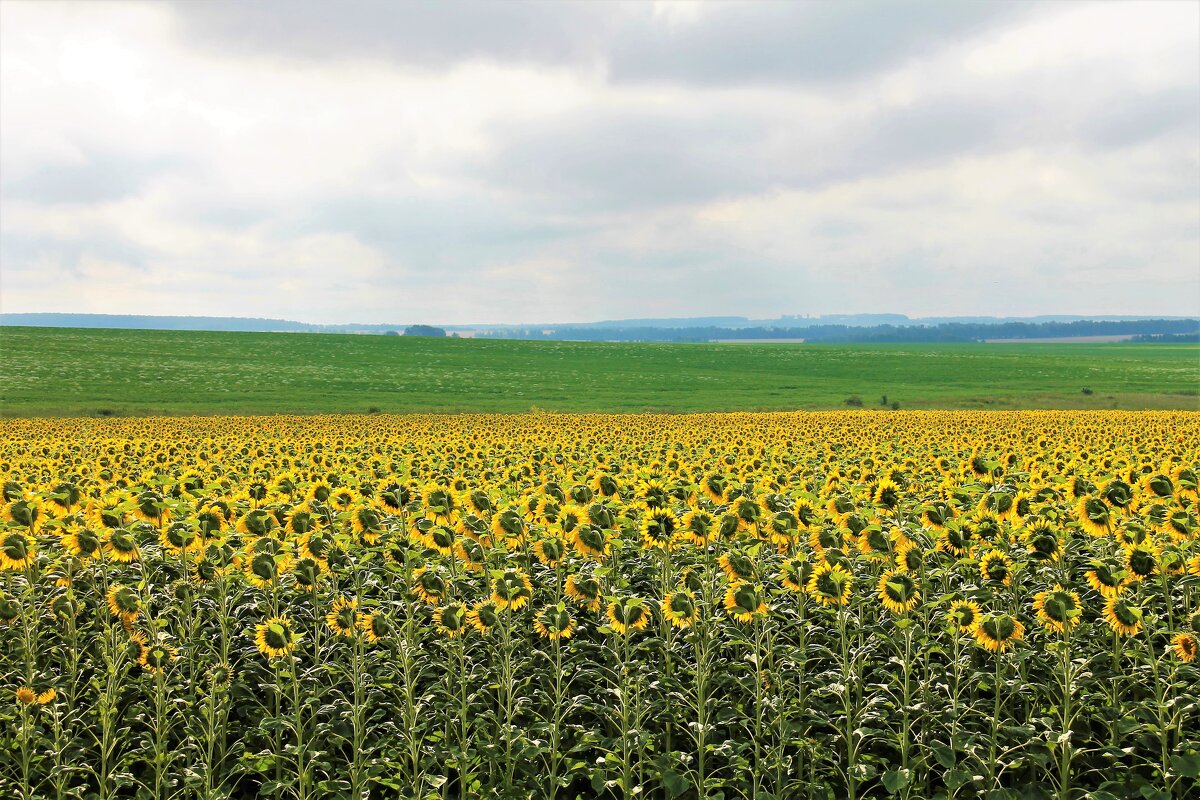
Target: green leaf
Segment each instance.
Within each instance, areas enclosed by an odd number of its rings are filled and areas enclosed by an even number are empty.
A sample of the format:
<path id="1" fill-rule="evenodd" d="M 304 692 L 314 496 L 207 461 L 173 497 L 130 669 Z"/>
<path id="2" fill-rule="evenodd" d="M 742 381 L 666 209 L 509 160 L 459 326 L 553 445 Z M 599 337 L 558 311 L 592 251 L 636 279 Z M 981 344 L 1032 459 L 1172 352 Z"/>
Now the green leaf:
<path id="1" fill-rule="evenodd" d="M 908 785 L 910 776 L 910 770 L 895 768 L 884 773 L 882 777 L 882 781 L 889 794 L 895 794 Z"/>
<path id="2" fill-rule="evenodd" d="M 957 759 L 957 754 L 952 748 L 940 745 L 934 745 L 932 748 L 937 761 L 944 769 L 949 769 L 955 766 Z"/>
<path id="3" fill-rule="evenodd" d="M 1183 777 L 1196 778 L 1200 777 L 1200 754 L 1179 754 L 1171 757 L 1171 769 Z"/>
<path id="4" fill-rule="evenodd" d="M 669 770 L 662 775 L 662 783 L 668 793 L 668 797 L 673 798 L 677 797 L 688 791 L 691 785 L 687 778 Z"/>

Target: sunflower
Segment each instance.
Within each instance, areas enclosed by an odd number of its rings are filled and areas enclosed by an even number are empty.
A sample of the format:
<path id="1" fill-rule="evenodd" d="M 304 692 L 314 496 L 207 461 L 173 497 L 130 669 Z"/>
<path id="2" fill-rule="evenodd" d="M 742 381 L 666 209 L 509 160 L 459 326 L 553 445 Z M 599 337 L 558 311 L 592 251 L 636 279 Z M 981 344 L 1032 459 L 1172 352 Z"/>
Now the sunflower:
<path id="1" fill-rule="evenodd" d="M 1076 517 L 1081 526 L 1086 532 L 1095 537 L 1105 537 L 1111 529 L 1113 524 L 1112 512 L 1109 506 L 1100 498 L 1086 496 L 1080 498 L 1076 506 Z"/>
<path id="2" fill-rule="evenodd" d="M 1199 648 L 1196 637 L 1189 633 L 1179 633 L 1173 639 L 1170 647 L 1176 657 L 1182 661 L 1189 663 L 1195 661 Z"/>
<path id="3" fill-rule="evenodd" d="M 827 550 L 840 549 L 844 546 L 842 530 L 831 528 L 816 528 L 810 531 L 808 537 L 808 543 L 818 555 L 823 555 Z"/>
<path id="4" fill-rule="evenodd" d="M 566 543 L 557 536 L 548 536 L 540 539 L 533 545 L 533 551 L 539 562 L 548 567 L 557 567 L 562 561 L 566 553 Z"/>
<path id="5" fill-rule="evenodd" d="M 884 572 L 880 577 L 877 588 L 878 595 L 885 608 L 896 614 L 902 614 L 912 610 L 920 603 L 921 597 L 917 582 L 907 572 L 896 569 Z"/>
<path id="6" fill-rule="evenodd" d="M 577 551 L 587 559 L 602 560 L 611 554 L 612 545 L 608 537 L 602 529 L 590 522 L 576 526 L 571 534 L 573 544 Z"/>
<path id="7" fill-rule="evenodd" d="M 718 562 L 730 583 L 735 584 L 747 581 L 754 581 L 757 577 L 757 568 L 755 562 L 748 555 L 735 551 L 730 551 L 718 557 Z"/>
<path id="8" fill-rule="evenodd" d="M 552 641 L 569 638 L 573 635 L 577 622 L 563 604 L 559 602 L 557 606 L 542 608 L 534 617 L 534 628 L 538 635 Z"/>
<path id="9" fill-rule="evenodd" d="M 0 506 L 0 513 L 10 522 L 32 531 L 36 528 L 39 521 L 43 520 L 47 515 L 47 509 L 43 500 L 32 492 L 26 492 L 23 497 L 6 506 Z"/>
<path id="10" fill-rule="evenodd" d="M 28 706 L 33 705 L 37 702 L 37 693 L 32 687 L 26 686 L 20 686 L 15 693 L 15 699 L 19 704 Z"/>
<path id="11" fill-rule="evenodd" d="M 163 528 L 159 536 L 160 544 L 165 552 L 178 554 L 187 551 L 196 551 L 203 548 L 204 543 L 191 523 L 187 521 L 177 521 Z"/>
<path id="12" fill-rule="evenodd" d="M 565 584 L 565 593 L 569 600 L 586 609 L 594 612 L 599 610 L 602 603 L 601 588 L 599 582 L 593 577 L 576 573 L 567 577 Z"/>
<path id="13" fill-rule="evenodd" d="M 295 649 L 299 636 L 292 623 L 287 617 L 280 616 L 269 619 L 257 625 L 256 630 L 255 642 L 260 652 L 268 658 L 278 657 L 289 653 Z"/>
<path id="14" fill-rule="evenodd" d="M 890 512 L 896 509 L 901 501 L 900 486 L 892 480 L 885 478 L 876 483 L 871 492 L 871 500 L 876 506 L 885 511 Z"/>
<path id="15" fill-rule="evenodd" d="M 896 568 L 905 572 L 915 573 L 920 571 L 924 563 L 924 551 L 913 541 L 906 539 L 897 543 L 894 555 Z"/>
<path id="16" fill-rule="evenodd" d="M 92 530 L 72 523 L 66 527 L 61 535 L 61 539 L 64 550 L 72 556 L 85 560 L 99 558 L 102 552 L 103 546 L 102 538 Z"/>
<path id="17" fill-rule="evenodd" d="M 491 600 L 500 610 L 519 610 L 527 604 L 532 597 L 532 584 L 527 574 L 518 567 L 509 567 L 493 581 Z"/>
<path id="18" fill-rule="evenodd" d="M 687 589 L 681 589 L 674 592 L 668 593 L 661 602 L 661 609 L 665 619 L 674 627 L 684 629 L 692 626 L 698 618 L 698 609 L 694 592 Z"/>
<path id="19" fill-rule="evenodd" d="M 1126 549 L 1126 568 L 1129 575 L 1129 582 L 1135 582 L 1150 577 L 1158 572 L 1158 549 L 1149 541 Z"/>
<path id="20" fill-rule="evenodd" d="M 779 575 L 780 583 L 790 591 L 798 593 L 803 592 L 806 584 L 811 577 L 813 569 L 813 565 L 807 559 L 800 556 L 793 556 L 782 563 Z"/>
<path id="21" fill-rule="evenodd" d="M 701 491 L 715 504 L 719 505 L 725 502 L 729 483 L 726 477 L 719 472 L 710 472 L 704 476 L 700 482 Z"/>
<path id="22" fill-rule="evenodd" d="M 358 537 L 359 541 L 368 546 L 375 546 L 386 530 L 382 514 L 372 505 L 361 501 L 350 510 L 350 529 Z"/>
<path id="23" fill-rule="evenodd" d="M 1025 628 L 1021 622 L 1009 614 L 1005 613 L 997 614 L 984 615 L 975 626 L 973 633 L 978 644 L 993 653 L 1002 653 L 1024 637 Z"/>
<path id="24" fill-rule="evenodd" d="M 974 601 L 960 599 L 952 602 L 947 613 L 947 623 L 951 630 L 957 633 L 962 631 L 972 635 L 982 616 L 980 606 Z"/>
<path id="25" fill-rule="evenodd" d="M 798 497 L 794 502 L 791 510 L 795 517 L 799 527 L 804 530 L 812 529 L 815 526 L 819 525 L 821 521 L 820 511 L 816 502 L 808 497 Z"/>
<path id="26" fill-rule="evenodd" d="M 725 592 L 724 601 L 724 606 L 727 612 L 737 621 L 746 623 L 754 621 L 769 613 L 769 608 L 763 588 L 759 585 L 744 582 L 730 585 Z"/>
<path id="27" fill-rule="evenodd" d="M 496 538 L 505 542 L 512 547 L 524 540 L 525 532 L 525 521 L 518 506 L 509 506 L 492 516 L 491 531 Z"/>
<path id="28" fill-rule="evenodd" d="M 1062 545 L 1054 525 L 1050 521 L 1043 519 L 1038 519 L 1029 524 L 1021 534 L 1021 538 L 1032 558 L 1041 561 L 1056 561 L 1061 557 Z"/>
<path id="29" fill-rule="evenodd" d="M 112 615 L 118 617 L 124 623 L 128 625 L 133 623 L 137 618 L 142 608 L 142 602 L 140 597 L 134 589 L 120 584 L 115 584 L 110 587 L 106 597 L 108 607 Z"/>
<path id="30" fill-rule="evenodd" d="M 646 549 L 661 549 L 669 552 L 675 549 L 678 545 L 679 522 L 676 516 L 668 507 L 653 507 L 647 511 L 643 518 L 640 526 L 642 546 Z"/>
<path id="31" fill-rule="evenodd" d="M 613 631 L 619 634 L 623 634 L 646 628 L 650 620 L 649 610 L 640 598 L 630 597 L 622 597 L 614 600 L 609 603 L 606 610 L 606 615 Z"/>
<path id="32" fill-rule="evenodd" d="M 1077 593 L 1065 590 L 1059 583 L 1052 590 L 1035 593 L 1033 606 L 1038 619 L 1046 630 L 1055 633 L 1065 633 L 1079 623 L 1081 614 L 1081 602 Z"/>
<path id="33" fill-rule="evenodd" d="M 259 589 L 267 589 L 276 584 L 292 565 L 292 558 L 285 553 L 257 552 L 244 563 L 243 570 L 244 577 L 249 584 Z"/>
<path id="34" fill-rule="evenodd" d="M 16 530 L 11 530 L 0 537 L 0 571 L 9 570 L 23 570 L 32 566 L 36 556 L 36 548 L 33 536 L 24 531 Z"/>
<path id="35" fill-rule="evenodd" d="M 851 574 L 845 567 L 824 562 L 816 567 L 811 576 L 806 587 L 808 593 L 823 605 L 844 605 L 850 601 L 853 585 L 853 578 Z"/>
<path id="36" fill-rule="evenodd" d="M 426 516 L 435 522 L 443 524 L 453 524 L 461 505 L 456 493 L 452 488 L 431 482 L 426 484 L 421 491 Z"/>
<path id="37" fill-rule="evenodd" d="M 209 667 L 205 674 L 205 685 L 213 692 L 221 692 L 228 688 L 233 678 L 233 670 L 231 666 L 228 662 L 219 662 Z"/>
<path id="38" fill-rule="evenodd" d="M 710 512 L 704 509 L 692 508 L 685 513 L 681 521 L 681 531 L 683 536 L 698 546 L 703 547 L 716 538 L 719 533 L 720 527 L 718 518 Z"/>
<path id="39" fill-rule="evenodd" d="M 1112 598 L 1120 595 L 1129 582 L 1128 573 L 1115 562 L 1105 561 L 1097 561 L 1092 563 L 1092 568 L 1085 571 L 1085 579 L 1092 588 L 1106 598 Z"/>
<path id="40" fill-rule="evenodd" d="M 171 661 L 176 659 L 176 650 L 165 643 L 157 642 L 143 648 L 138 662 L 149 674 L 156 674 L 166 668 Z"/>
<path id="41" fill-rule="evenodd" d="M 1143 626 L 1143 612 L 1141 608 L 1131 602 L 1126 598 L 1118 596 L 1111 596 L 1106 599 L 1104 615 L 1106 622 L 1115 634 L 1123 636 L 1133 636 L 1140 632 Z"/>
<path id="42" fill-rule="evenodd" d="M 433 620 L 437 631 L 444 636 L 452 638 L 461 635 L 469 624 L 467 618 L 468 610 L 465 604 L 461 602 L 453 602 L 436 609 L 433 614 Z"/>
<path id="43" fill-rule="evenodd" d="M 0 591 L 0 625 L 10 625 L 16 622 L 20 616 L 21 607 L 17 601 Z"/>
<path id="44" fill-rule="evenodd" d="M 437 569 L 426 566 L 421 566 L 414 571 L 412 577 L 412 589 L 419 599 L 427 604 L 436 606 L 442 602 L 447 589 L 445 580 Z"/>
<path id="45" fill-rule="evenodd" d="M 118 563 L 131 563 L 139 558 L 140 552 L 136 536 L 128 528 L 118 527 L 109 530 L 104 538 L 103 551 L 106 558 Z"/>
<path id="46" fill-rule="evenodd" d="M 499 624 L 499 610 L 495 603 L 488 599 L 484 599 L 473 605 L 467 616 L 468 621 L 480 634 L 487 634 Z"/>
<path id="47" fill-rule="evenodd" d="M 46 705 L 54 701 L 57 697 L 57 691 L 52 687 L 50 687 L 37 694 L 36 702 L 40 705 Z"/>
<path id="48" fill-rule="evenodd" d="M 338 597 L 333 603 L 330 610 L 325 616 L 326 625 L 338 636 L 353 638 L 356 632 L 357 604 L 357 598 Z"/>
<path id="49" fill-rule="evenodd" d="M 983 580 L 1000 583 L 1006 586 L 1011 585 L 1012 562 L 1007 555 L 998 550 L 990 550 L 980 560 L 980 572 Z"/>
<path id="50" fill-rule="evenodd" d="M 387 637 L 390 632 L 390 626 L 386 616 L 378 612 L 359 612 L 356 618 L 356 625 L 362 633 L 364 639 L 367 643 L 374 644 Z"/>
<path id="51" fill-rule="evenodd" d="M 962 557 L 969 553 L 975 538 L 974 528 L 968 523 L 964 522 L 961 524 L 949 525 L 938 531 L 935 541 L 935 549 L 957 557 Z"/>

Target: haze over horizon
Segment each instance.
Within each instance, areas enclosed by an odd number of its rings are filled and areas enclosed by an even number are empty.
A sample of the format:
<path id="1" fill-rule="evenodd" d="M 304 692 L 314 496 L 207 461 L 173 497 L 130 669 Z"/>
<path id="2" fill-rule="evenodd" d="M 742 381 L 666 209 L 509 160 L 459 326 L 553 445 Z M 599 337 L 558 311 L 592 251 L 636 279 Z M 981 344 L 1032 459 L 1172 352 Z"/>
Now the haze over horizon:
<path id="1" fill-rule="evenodd" d="M 357 2 L 351 7 L 326 3 L 38 3 L 0 2 L 0 311 L 260 317 L 328 323 L 373 319 L 449 325 L 676 317 L 902 313 L 911 317 L 1079 315 L 1194 316 L 1200 313 L 1200 3 L 967 3 L 875 4 Z"/>

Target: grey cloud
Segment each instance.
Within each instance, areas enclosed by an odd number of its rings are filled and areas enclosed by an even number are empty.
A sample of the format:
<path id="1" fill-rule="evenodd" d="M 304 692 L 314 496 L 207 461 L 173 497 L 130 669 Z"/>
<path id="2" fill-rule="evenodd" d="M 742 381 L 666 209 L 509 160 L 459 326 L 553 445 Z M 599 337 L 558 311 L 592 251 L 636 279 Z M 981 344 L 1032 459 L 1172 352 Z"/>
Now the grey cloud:
<path id="1" fill-rule="evenodd" d="M 1120 147 L 1132 145 L 1181 129 L 1200 138 L 1200 86 L 1194 83 L 1188 86 L 1150 94 L 1132 94 L 1124 98 L 1114 100 L 1113 104 L 1085 123 L 1085 131 L 1094 143 L 1107 147 Z"/>
<path id="2" fill-rule="evenodd" d="M 594 52 L 594 44 L 613 23 L 605 3 L 497 2 L 490 0 L 458 0 L 454 2 L 396 2 L 392 0 L 358 0 L 342 3 L 284 0 L 260 0 L 250 3 L 221 0 L 182 0 L 173 4 L 185 42 L 252 53 L 316 59 L 381 57 L 422 67 L 445 68 L 463 60 L 482 59 L 545 62 L 573 61 Z"/>
<path id="3" fill-rule="evenodd" d="M 149 181 L 179 165 L 179 159 L 144 158 L 118 153 L 84 149 L 82 163 L 66 164 L 59 163 L 42 165 L 25 175 L 11 180 L 0 181 L 0 190 L 5 198 L 45 204 L 73 204 L 88 205 L 121 200 L 139 194 Z"/>
<path id="4" fill-rule="evenodd" d="M 576 65 L 606 62 L 615 81 L 666 81 L 700 85 L 771 84 L 856 77 L 876 71 L 977 30 L 1027 12 L 1031 6 L 1022 3 L 906 2 L 709 2 L 697 21 L 674 21 L 667 15 L 655 14 L 648 3 L 504 1 L 406 2 L 367 0 L 343 3 L 278 0 L 243 2 L 181 0 L 174 5 L 185 41 L 218 48 L 310 59 L 381 57 L 423 68 L 442 68 L 471 59 Z"/>
<path id="5" fill-rule="evenodd" d="M 630 25 L 614 40 L 611 55 L 613 77 L 618 80 L 667 80 L 693 84 L 785 83 L 857 77 L 883 68 L 907 58 L 928 53 L 932 48 L 1028 10 L 1028 5 L 1013 3 L 968 3 L 953 0 L 913 3 L 889 2 L 843 2 L 833 3 L 729 3 L 715 6 L 696 23 L 666 29 L 661 25 Z"/>

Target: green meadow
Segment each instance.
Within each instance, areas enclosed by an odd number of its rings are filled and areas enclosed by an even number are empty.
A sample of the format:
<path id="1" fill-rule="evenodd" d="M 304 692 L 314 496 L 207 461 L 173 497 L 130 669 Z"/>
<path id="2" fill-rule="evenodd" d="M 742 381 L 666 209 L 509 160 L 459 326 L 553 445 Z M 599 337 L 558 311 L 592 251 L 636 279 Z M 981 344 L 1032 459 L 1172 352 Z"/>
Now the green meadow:
<path id="1" fill-rule="evenodd" d="M 860 398 L 865 408 L 880 408 L 883 395 L 903 408 L 1005 409 L 1010 408 L 1200 408 L 1200 346 L 1147 344 L 691 344 L 538 342 L 319 334 L 194 332 L 5 327 L 0 330 L 0 412 L 7 416 L 161 415 L 362 412 L 523 412 L 532 409 L 581 412 L 679 412 L 845 408 L 847 398 Z"/>

